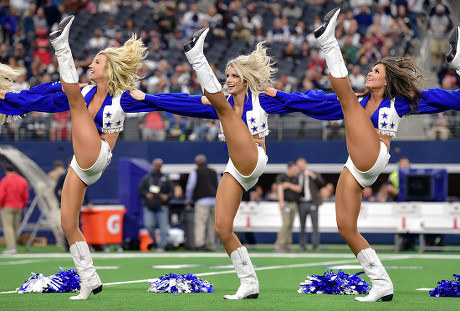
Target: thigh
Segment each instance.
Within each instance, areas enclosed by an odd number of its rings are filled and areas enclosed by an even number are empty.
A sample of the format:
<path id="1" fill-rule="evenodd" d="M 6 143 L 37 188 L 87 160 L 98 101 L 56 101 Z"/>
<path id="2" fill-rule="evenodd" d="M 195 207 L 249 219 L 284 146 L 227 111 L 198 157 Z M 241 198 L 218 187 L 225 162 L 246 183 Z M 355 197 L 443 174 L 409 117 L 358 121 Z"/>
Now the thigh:
<path id="1" fill-rule="evenodd" d="M 80 212 L 84 199 L 85 192 L 87 187 L 75 173 L 72 168 L 69 168 L 68 172 L 64 181 L 61 197 L 61 221 L 65 221 L 68 225 L 69 224 L 73 227 L 78 227 L 79 221 L 79 216 Z"/>
<path id="2" fill-rule="evenodd" d="M 216 226 L 226 231 L 233 231 L 233 222 L 236 214 L 240 205 L 243 192 L 242 188 L 236 180 L 229 174 L 225 173 L 222 178 L 217 189 L 215 211 Z"/>
<path id="3" fill-rule="evenodd" d="M 357 222 L 360 210 L 362 195 L 362 190 L 347 168 L 344 168 L 339 178 L 336 190 L 336 198 L 335 202 L 336 208 L 336 218 L 338 227 L 347 230 L 357 231 Z"/>
<path id="4" fill-rule="evenodd" d="M 301 224 L 305 224 L 307 213 L 308 215 L 308 202 L 300 202 L 298 205 L 298 209 L 299 219 Z"/>
<path id="5" fill-rule="evenodd" d="M 154 212 L 145 207 L 144 206 L 144 210 L 143 217 L 144 227 L 148 228 L 152 228 L 154 229 L 156 225 L 155 215 Z"/>
<path id="6" fill-rule="evenodd" d="M 162 230 L 164 230 L 168 228 L 169 224 L 169 209 L 167 206 L 163 206 L 158 212 L 157 214 L 157 218 L 159 226 Z"/>
<path id="7" fill-rule="evenodd" d="M 13 215 L 11 212 L 11 208 L 4 207 L 1 209 L 1 213 L 2 223 L 3 227 L 6 227 L 11 226 L 11 225 L 13 221 Z"/>
<path id="8" fill-rule="evenodd" d="M 19 227 L 21 219 L 22 213 L 22 209 L 14 209 L 13 212 L 13 220 L 14 228 L 17 230 Z"/>

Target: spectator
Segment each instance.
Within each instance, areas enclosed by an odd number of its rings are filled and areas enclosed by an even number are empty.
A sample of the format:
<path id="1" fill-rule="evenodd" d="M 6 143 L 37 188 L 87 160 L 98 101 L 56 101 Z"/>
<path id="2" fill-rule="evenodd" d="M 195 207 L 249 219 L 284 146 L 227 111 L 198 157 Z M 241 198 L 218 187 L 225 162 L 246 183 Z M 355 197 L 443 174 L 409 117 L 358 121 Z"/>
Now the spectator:
<path id="1" fill-rule="evenodd" d="M 41 141 L 49 139 L 48 132 L 48 127 L 46 118 L 44 118 L 41 112 L 33 111 L 28 117 L 24 119 L 23 124 L 24 129 L 25 127 L 25 140 L 39 140 Z"/>
<path id="2" fill-rule="evenodd" d="M 428 28 L 430 36 L 431 43 L 432 63 L 432 69 L 437 71 L 438 62 L 438 58 L 441 57 L 441 64 L 444 64 L 445 60 L 445 54 L 448 44 L 448 38 L 449 32 L 452 28 L 452 22 L 450 17 L 447 13 L 445 8 L 442 4 L 438 4 L 435 8 L 435 14 L 429 17 L 428 24 Z"/>
<path id="3" fill-rule="evenodd" d="M 38 7 L 35 14 L 33 17 L 33 22 L 35 29 L 36 32 L 38 32 L 38 30 L 43 29 L 48 33 L 49 29 L 48 27 L 48 23 L 45 16 L 45 12 L 43 7 Z"/>
<path id="4" fill-rule="evenodd" d="M 22 213 L 22 209 L 28 205 L 29 199 L 29 190 L 27 180 L 23 177 L 16 173 L 14 167 L 10 164 L 6 164 L 4 169 L 6 175 L 0 182 L 0 204 L 2 223 L 6 245 L 6 249 L 1 254 L 15 254 L 17 251 L 16 247 L 18 238 L 17 233 L 20 224 Z"/>
<path id="5" fill-rule="evenodd" d="M 376 201 L 376 197 L 374 196 L 372 187 L 368 186 L 370 187 L 365 187 L 362 192 L 362 201 L 365 202 L 374 202 Z"/>
<path id="6" fill-rule="evenodd" d="M 278 183 L 274 182 L 271 186 L 270 189 L 265 195 L 264 199 L 267 201 L 278 201 L 278 187 L 279 187 Z"/>
<path id="7" fill-rule="evenodd" d="M 163 252 L 167 244 L 169 221 L 169 213 L 168 202 L 173 196 L 173 185 L 168 176 L 162 173 L 161 170 L 163 163 L 163 159 L 157 158 L 152 161 L 153 171 L 143 177 L 138 187 L 138 191 L 143 201 L 144 207 L 144 226 L 148 231 L 154 243 L 157 252 Z M 158 225 L 160 232 L 160 241 L 157 241 L 155 230 Z"/>
<path id="8" fill-rule="evenodd" d="M 106 25 L 102 26 L 103 36 L 110 39 L 114 39 L 117 33 L 121 32 L 121 28 L 118 24 L 117 25 L 114 17 L 110 18 Z M 122 41 L 122 38 L 119 39 Z"/>
<path id="9" fill-rule="evenodd" d="M 112 16 L 115 16 L 118 12 L 118 8 L 117 1 L 115 0 L 101 0 L 98 6 L 98 11 L 99 13 L 103 13 L 105 12 Z"/>
<path id="10" fill-rule="evenodd" d="M 325 184 L 323 177 L 319 174 L 308 169 L 308 161 L 304 158 L 299 158 L 296 163 L 299 173 L 299 184 L 301 188 L 300 200 L 298 204 L 298 209 L 300 222 L 299 243 L 301 251 L 307 251 L 307 244 L 306 221 L 308 215 L 310 215 L 310 219 L 312 224 L 312 238 L 311 236 L 312 249 L 315 253 L 319 251 L 320 238 L 319 227 L 319 207 L 322 203 L 319 191 Z"/>
<path id="11" fill-rule="evenodd" d="M 185 133 L 186 131 L 186 120 L 184 116 L 178 115 L 168 114 L 170 123 L 169 124 L 169 137 L 175 140 L 184 141 L 186 137 Z"/>
<path id="12" fill-rule="evenodd" d="M 93 53 L 103 49 L 107 47 L 108 42 L 108 38 L 107 38 L 102 35 L 102 31 L 99 27 L 94 30 L 93 36 L 89 39 L 88 44 L 88 49 Z"/>
<path id="13" fill-rule="evenodd" d="M 438 118 L 434 121 L 434 125 L 432 127 L 428 132 L 428 138 L 431 140 L 446 140 L 448 139 L 452 136 L 448 127 L 449 124 L 447 118 L 442 114 L 438 114 Z"/>
<path id="14" fill-rule="evenodd" d="M 48 171 L 48 175 L 55 184 L 56 184 L 58 180 L 61 175 L 66 173 L 66 168 L 64 162 L 61 160 L 55 160 L 53 163 L 53 171 L 52 169 L 49 173 Z"/>
<path id="15" fill-rule="evenodd" d="M 190 6 L 190 10 L 185 13 L 182 19 L 181 28 L 184 34 L 184 37 L 189 38 L 191 38 L 194 32 L 199 29 L 203 27 L 203 23 L 206 17 L 204 13 L 200 12 L 199 13 L 198 7 L 196 3 L 191 3 Z"/>
<path id="16" fill-rule="evenodd" d="M 275 252 L 290 252 L 290 246 L 292 243 L 292 231 L 294 218 L 297 211 L 299 199 L 302 189 L 299 183 L 297 167 L 294 162 L 289 162 L 287 166 L 288 166 L 286 173 L 277 176 L 276 180 L 279 185 L 278 188 L 278 200 L 282 218 L 282 225 L 275 243 Z"/>
<path id="17" fill-rule="evenodd" d="M 59 9 L 55 4 L 53 0 L 47 0 L 43 1 L 45 2 L 43 6 L 44 10 L 44 14 L 47 22 L 48 29 L 51 29 L 59 23 L 61 19 L 61 13 Z"/>
<path id="18" fill-rule="evenodd" d="M 10 6 L 8 13 L 4 16 L 2 17 L 0 21 L 3 39 L 3 42 L 10 44 L 12 44 L 12 37 L 15 32 L 21 17 L 16 14 L 16 9 L 12 6 Z"/>
<path id="19" fill-rule="evenodd" d="M 35 41 L 35 47 L 33 55 L 34 58 L 38 56 L 43 64 L 46 66 L 50 64 L 51 63 L 50 42 L 48 38 L 48 31 L 44 29 L 39 29 L 37 32 L 37 37 Z"/>
<path id="20" fill-rule="evenodd" d="M 195 158 L 196 169 L 191 171 L 187 180 L 186 193 L 186 197 L 185 201 L 186 205 L 190 205 L 194 202 L 194 249 L 199 250 L 203 250 L 214 251 L 216 248 L 215 217 L 215 201 L 218 185 L 220 180 L 220 176 L 215 170 L 208 167 L 207 164 L 207 159 L 205 155 L 199 153 Z"/>
<path id="21" fill-rule="evenodd" d="M 364 91 L 366 81 L 366 77 L 360 72 L 360 67 L 358 66 L 353 66 L 351 73 L 349 76 L 350 83 L 352 87 L 355 92 L 360 93 Z"/>
<path id="22" fill-rule="evenodd" d="M 273 22 L 273 28 L 267 32 L 267 43 L 271 45 L 272 44 L 276 42 L 281 43 L 285 43 L 289 41 L 290 32 L 288 26 L 284 24 L 282 19 L 280 18 L 275 18 Z"/>
<path id="23" fill-rule="evenodd" d="M 297 20 L 301 18 L 302 14 L 302 9 L 296 5 L 296 1 L 294 0 L 287 0 L 286 6 L 281 10 L 282 17 L 290 19 Z"/>
<path id="24" fill-rule="evenodd" d="M 148 112 L 145 117 L 144 122 L 141 126 L 142 138 L 143 140 L 152 141 L 164 141 L 166 137 L 166 132 L 165 128 L 160 112 L 156 111 Z"/>
<path id="25" fill-rule="evenodd" d="M 320 189 L 320 196 L 323 201 L 335 201 L 335 188 L 333 184 L 331 183 L 327 183 L 325 186 Z"/>
<path id="26" fill-rule="evenodd" d="M 53 118 L 51 122 L 50 129 L 50 140 L 53 141 L 63 141 L 61 140 L 70 141 L 71 139 L 71 127 L 72 125 L 70 117 L 70 111 L 64 111 L 62 112 L 54 113 Z"/>

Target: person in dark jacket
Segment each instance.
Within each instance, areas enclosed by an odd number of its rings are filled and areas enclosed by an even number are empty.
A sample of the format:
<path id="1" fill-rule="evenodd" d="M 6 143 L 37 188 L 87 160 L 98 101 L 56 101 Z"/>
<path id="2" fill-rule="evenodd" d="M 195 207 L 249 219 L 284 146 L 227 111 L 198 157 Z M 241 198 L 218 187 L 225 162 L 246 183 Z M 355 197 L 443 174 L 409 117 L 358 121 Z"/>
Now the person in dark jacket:
<path id="1" fill-rule="evenodd" d="M 205 155 L 199 153 L 195 158 L 196 169 L 190 172 L 187 182 L 186 191 L 186 204 L 190 204 L 194 201 L 194 245 L 196 250 L 215 250 L 216 246 L 216 236 L 214 228 L 215 224 L 215 201 L 218 185 L 220 180 L 220 176 L 214 169 L 207 167 L 207 159 Z"/>
<path id="2" fill-rule="evenodd" d="M 143 218 L 145 227 L 148 231 L 156 247 L 156 252 L 163 252 L 166 246 L 169 226 L 169 211 L 168 202 L 173 196 L 173 185 L 168 176 L 162 173 L 161 170 L 163 163 L 163 159 L 157 158 L 152 161 L 153 172 L 145 175 L 138 186 L 138 191 L 143 201 L 144 207 L 144 214 Z M 160 241 L 157 241 L 155 234 L 155 230 L 158 225 L 160 232 Z"/>

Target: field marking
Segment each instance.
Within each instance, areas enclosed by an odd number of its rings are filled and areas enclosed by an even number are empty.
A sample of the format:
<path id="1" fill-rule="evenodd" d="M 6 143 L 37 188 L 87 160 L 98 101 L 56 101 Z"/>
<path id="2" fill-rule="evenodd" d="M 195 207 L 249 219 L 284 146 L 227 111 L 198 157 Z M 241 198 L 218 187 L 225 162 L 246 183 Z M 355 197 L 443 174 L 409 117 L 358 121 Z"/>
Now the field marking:
<path id="1" fill-rule="evenodd" d="M 348 259 L 346 260 L 332 261 L 328 261 L 311 263 L 297 264 L 283 265 L 279 265 L 264 267 L 255 267 L 254 270 L 257 271 L 273 270 L 278 269 L 299 268 L 315 266 L 329 266 L 334 265 L 354 263 L 357 259 Z M 234 269 L 230 270 L 222 271 L 209 272 L 194 274 L 199 277 L 204 276 L 217 275 L 235 273 Z M 133 283 L 150 282 L 154 279 L 145 279 L 143 280 L 138 280 L 121 282 L 105 283 L 104 282 L 104 286 L 109 285 L 107 286 L 114 285 L 119 285 Z M 392 260 L 398 260 L 396 259 L 389 259 Z"/>
<path id="2" fill-rule="evenodd" d="M 218 258 L 229 257 L 225 252 L 218 252 L 214 253 L 206 252 L 189 253 L 183 252 L 148 253 L 147 253 L 133 253 L 91 253 L 92 258 L 107 259 L 134 258 Z M 333 253 L 325 254 L 317 253 L 313 254 L 305 253 L 250 253 L 250 258 L 356 258 L 351 252 L 349 253 Z M 379 254 L 380 259 L 460 259 L 460 254 L 386 254 Z M 70 253 L 51 253 L 47 254 L 26 254 L 0 255 L 0 259 L 14 259 L 19 258 L 29 259 L 52 258 L 71 258 Z"/>
<path id="3" fill-rule="evenodd" d="M 345 264 L 356 263 L 356 257 L 352 254 L 287 254 L 253 253 L 250 258 L 273 258 L 277 257 L 284 258 L 351 258 L 351 259 L 332 261 L 327 261 L 311 263 L 283 265 L 278 265 L 266 267 L 255 267 L 256 271 L 307 267 L 316 266 L 328 266 Z M 179 254 L 175 253 L 165 253 L 161 254 L 151 253 L 139 254 L 133 253 L 111 254 L 92 254 L 93 258 L 107 259 L 120 258 L 194 258 L 212 257 L 215 258 L 228 257 L 226 253 L 192 253 L 188 254 L 184 253 Z M 424 259 L 460 259 L 460 255 L 436 255 L 414 254 L 383 254 L 379 257 L 383 260 L 395 260 L 421 258 Z M 9 258 L 71 258 L 70 254 L 18 254 L 6 256 Z M 148 282 L 152 282 L 155 278 L 127 281 L 107 283 L 102 284 L 106 286 L 128 284 Z M 223 271 L 209 272 L 195 274 L 198 276 L 205 276 L 225 274 L 235 273 L 235 269 Z M 2 294 L 16 293 L 16 291 L 8 291 L 6 292 L 0 292 Z"/>

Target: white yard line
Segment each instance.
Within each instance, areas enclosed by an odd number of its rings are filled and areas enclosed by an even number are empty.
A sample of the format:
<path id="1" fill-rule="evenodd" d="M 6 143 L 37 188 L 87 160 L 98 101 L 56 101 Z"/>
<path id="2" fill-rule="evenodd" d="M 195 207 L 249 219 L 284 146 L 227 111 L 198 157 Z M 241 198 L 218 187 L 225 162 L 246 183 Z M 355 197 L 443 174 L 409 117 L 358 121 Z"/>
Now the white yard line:
<path id="1" fill-rule="evenodd" d="M 356 259 L 353 254 L 286 254 L 254 253 L 250 255 L 253 258 L 338 258 L 350 258 L 350 259 L 331 261 L 322 261 L 320 262 L 270 266 L 266 267 L 255 267 L 256 271 L 272 270 L 279 269 L 299 268 L 315 266 L 329 266 L 356 263 Z M 215 258 L 228 257 L 226 253 L 165 253 L 161 254 L 151 253 L 131 253 L 103 254 L 92 254 L 93 258 L 107 259 L 120 258 L 196 258 L 211 257 Z M 384 254 L 380 256 L 383 260 L 396 260 L 420 258 L 427 259 L 460 259 L 460 255 L 435 255 L 413 254 Z M 8 255 L 8 258 L 70 258 L 70 254 L 17 254 L 15 255 Z M 106 286 L 128 284 L 148 282 L 153 282 L 152 278 L 147 279 L 107 283 L 102 284 Z M 209 272 L 195 274 L 198 276 L 205 276 L 225 274 L 236 273 L 233 269 L 232 270 Z M 0 294 L 16 293 L 16 291 L 9 291 L 7 292 L 0 292 Z M 17 262 L 16 260 L 9 263 Z"/>

